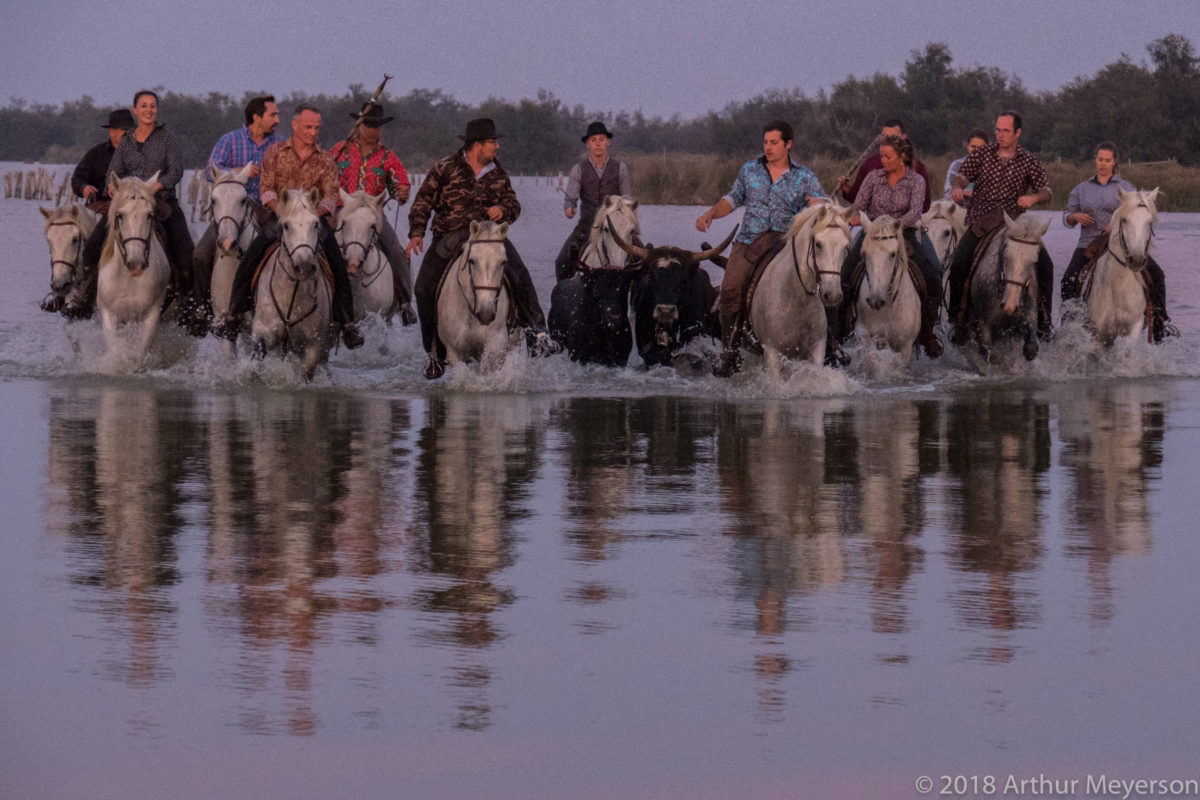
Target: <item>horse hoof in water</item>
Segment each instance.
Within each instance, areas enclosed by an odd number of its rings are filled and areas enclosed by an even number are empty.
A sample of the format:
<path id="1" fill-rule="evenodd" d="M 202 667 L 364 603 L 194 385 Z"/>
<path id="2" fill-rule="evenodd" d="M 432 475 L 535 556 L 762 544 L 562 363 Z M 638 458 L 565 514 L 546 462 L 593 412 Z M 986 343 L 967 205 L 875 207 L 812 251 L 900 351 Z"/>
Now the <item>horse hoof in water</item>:
<path id="1" fill-rule="evenodd" d="M 254 360 L 261 361 L 265 359 L 267 352 L 265 341 L 261 339 L 255 341 L 252 353 L 252 359 Z"/>
<path id="2" fill-rule="evenodd" d="M 1037 357 L 1039 350 L 1038 342 L 1035 339 L 1030 341 L 1026 341 L 1023 347 L 1023 353 L 1026 360 L 1031 361 Z"/>

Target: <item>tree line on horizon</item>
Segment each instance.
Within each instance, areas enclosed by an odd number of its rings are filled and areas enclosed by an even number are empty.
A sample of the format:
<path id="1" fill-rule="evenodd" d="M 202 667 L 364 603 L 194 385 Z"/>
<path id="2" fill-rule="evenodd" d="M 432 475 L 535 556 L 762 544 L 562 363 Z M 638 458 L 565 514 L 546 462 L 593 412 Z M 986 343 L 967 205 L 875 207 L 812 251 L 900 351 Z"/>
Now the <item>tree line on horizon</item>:
<path id="1" fill-rule="evenodd" d="M 510 173 L 543 174 L 564 171 L 581 156 L 580 137 L 590 120 L 603 119 L 615 133 L 619 153 L 749 156 L 758 150 L 763 122 L 784 119 L 794 125 L 798 158 L 852 158 L 871 142 L 885 119 L 901 118 L 920 155 L 959 155 L 970 128 L 990 129 L 999 110 L 1015 110 L 1025 118 L 1021 144 L 1045 160 L 1087 161 L 1100 140 L 1114 140 L 1126 161 L 1175 160 L 1184 165 L 1200 165 L 1200 62 L 1189 39 L 1172 33 L 1147 44 L 1150 63 L 1136 63 L 1126 54 L 1089 77 L 1080 77 L 1053 92 L 1029 93 L 1018 78 L 991 67 L 955 67 L 948 45 L 933 42 L 914 52 L 899 76 L 880 73 L 861 79 L 853 76 L 811 97 L 799 89 L 770 91 L 695 118 L 646 116 L 642 111 L 611 113 L 570 106 L 547 91 L 515 102 L 492 97 L 477 105 L 464 104 L 441 90 L 415 89 L 403 96 L 383 95 L 382 102 L 395 121 L 384 128 L 384 143 L 396 150 L 409 169 L 420 172 L 457 147 L 467 119 L 493 117 L 504 137 L 501 159 Z M 0 160 L 72 165 L 104 135 L 98 127 L 110 111 L 85 97 L 58 105 L 32 104 L 15 97 L 0 112 Z M 176 135 L 185 167 L 202 167 L 220 135 L 243 124 L 243 106 L 252 97 L 269 91 L 248 91 L 240 98 L 214 91 L 202 98 L 160 88 L 160 117 Z M 283 120 L 279 133 L 289 135 L 290 109 L 303 99 L 323 110 L 322 144 L 328 148 L 350 130 L 352 116 L 371 95 L 362 84 L 354 84 L 341 96 L 296 92 L 278 99 Z"/>

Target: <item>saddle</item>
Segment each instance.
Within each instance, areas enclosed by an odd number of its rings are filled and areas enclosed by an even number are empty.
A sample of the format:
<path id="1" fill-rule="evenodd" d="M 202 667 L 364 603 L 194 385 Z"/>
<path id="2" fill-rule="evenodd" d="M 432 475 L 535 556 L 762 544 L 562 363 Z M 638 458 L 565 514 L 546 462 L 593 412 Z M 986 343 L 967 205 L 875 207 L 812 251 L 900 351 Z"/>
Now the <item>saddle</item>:
<path id="1" fill-rule="evenodd" d="M 994 239 L 1004 227 L 1002 221 L 1000 224 L 990 228 L 981 235 L 978 243 L 975 248 L 970 266 L 964 279 L 960 307 L 955 314 L 959 325 L 965 320 L 970 306 L 971 286 L 982 259 Z"/>
<path id="2" fill-rule="evenodd" d="M 786 237 L 781 237 L 779 241 L 766 250 L 754 264 L 747 280 L 742 299 L 743 314 L 749 309 L 755 292 L 767 265 L 788 245 L 789 241 Z"/>
<path id="3" fill-rule="evenodd" d="M 263 268 L 280 247 L 281 243 L 277 241 L 269 244 L 255 268 L 251 284 L 251 297 L 256 296 L 257 288 Z M 334 283 L 332 269 L 324 252 L 318 249 L 316 254 L 318 267 L 321 275 L 324 279 L 332 297 L 334 291 Z"/>

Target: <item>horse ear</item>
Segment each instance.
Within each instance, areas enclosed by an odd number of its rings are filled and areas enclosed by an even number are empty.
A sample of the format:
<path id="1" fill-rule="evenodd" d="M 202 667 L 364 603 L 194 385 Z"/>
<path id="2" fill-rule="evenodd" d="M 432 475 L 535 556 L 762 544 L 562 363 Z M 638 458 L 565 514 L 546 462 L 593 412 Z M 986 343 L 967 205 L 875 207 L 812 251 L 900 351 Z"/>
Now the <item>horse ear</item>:
<path id="1" fill-rule="evenodd" d="M 288 204 L 291 193 L 290 189 L 280 189 L 279 197 L 279 201 L 280 205 L 286 206 Z"/>
<path id="2" fill-rule="evenodd" d="M 251 172 L 255 166 L 253 162 L 249 162 L 242 167 L 242 168 L 236 175 L 237 180 L 243 182 L 249 180 Z"/>
<path id="3" fill-rule="evenodd" d="M 480 224 L 477 220 L 472 220 L 470 224 L 470 235 L 472 238 L 476 236 L 480 228 Z"/>
<path id="4" fill-rule="evenodd" d="M 215 182 L 218 180 L 218 170 L 214 164 L 211 161 L 207 166 L 206 173 L 210 181 Z"/>
<path id="5" fill-rule="evenodd" d="M 1118 190 L 1118 198 L 1120 202 L 1123 202 L 1125 198 L 1129 193 L 1124 190 L 1119 184 L 1117 188 Z"/>
<path id="6" fill-rule="evenodd" d="M 308 194 L 311 204 L 315 209 L 321 199 L 321 192 L 315 187 L 313 187 Z"/>
<path id="7" fill-rule="evenodd" d="M 351 199 L 351 195 L 346 192 L 339 186 L 339 195 L 343 205 L 344 205 Z"/>
<path id="8" fill-rule="evenodd" d="M 860 217 L 861 227 L 864 229 L 868 228 L 871 224 L 871 220 L 866 212 L 860 212 Z"/>
<path id="9" fill-rule="evenodd" d="M 509 222 L 505 222 L 500 225 L 498 232 L 500 238 L 505 238 L 509 227 Z"/>
<path id="10" fill-rule="evenodd" d="M 115 195 L 119 188 L 120 180 L 114 171 L 110 171 L 108 175 L 108 187 L 110 196 L 115 196 Z"/>
<path id="11" fill-rule="evenodd" d="M 386 188 L 382 188 L 374 197 L 374 202 L 377 208 L 381 208 L 386 202 Z"/>
<path id="12" fill-rule="evenodd" d="M 1050 223 L 1049 217 L 1043 223 L 1041 227 L 1040 233 L 1038 235 L 1039 240 L 1048 230 Z"/>
<path id="13" fill-rule="evenodd" d="M 1006 227 L 1006 228 L 1010 229 L 1014 226 L 1014 221 L 1006 211 L 1002 213 Z"/>
<path id="14" fill-rule="evenodd" d="M 152 184 L 157 182 L 162 170 L 158 170 L 145 182 L 148 184 Z"/>
<path id="15" fill-rule="evenodd" d="M 1153 190 L 1146 194 L 1145 193 L 1145 198 L 1148 203 L 1156 209 L 1156 200 L 1159 193 L 1159 187 L 1155 187 Z"/>
<path id="16" fill-rule="evenodd" d="M 43 207 L 39 207 L 39 211 L 45 219 L 49 220 L 52 215 L 52 211 L 48 210 Z"/>

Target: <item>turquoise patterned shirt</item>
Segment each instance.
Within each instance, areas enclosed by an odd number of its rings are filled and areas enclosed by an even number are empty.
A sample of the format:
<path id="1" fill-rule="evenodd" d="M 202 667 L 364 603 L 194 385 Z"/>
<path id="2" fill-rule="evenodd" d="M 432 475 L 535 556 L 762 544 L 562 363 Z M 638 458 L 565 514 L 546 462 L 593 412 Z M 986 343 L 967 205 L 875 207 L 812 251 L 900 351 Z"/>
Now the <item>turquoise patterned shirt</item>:
<path id="1" fill-rule="evenodd" d="M 743 164 L 730 192 L 724 198 L 734 210 L 744 205 L 746 209 L 735 241 L 748 244 L 767 231 L 787 232 L 794 216 L 806 207 L 810 198 L 826 198 L 815 175 L 809 168 L 792 162 L 789 170 L 772 184 L 764 156 Z"/>

